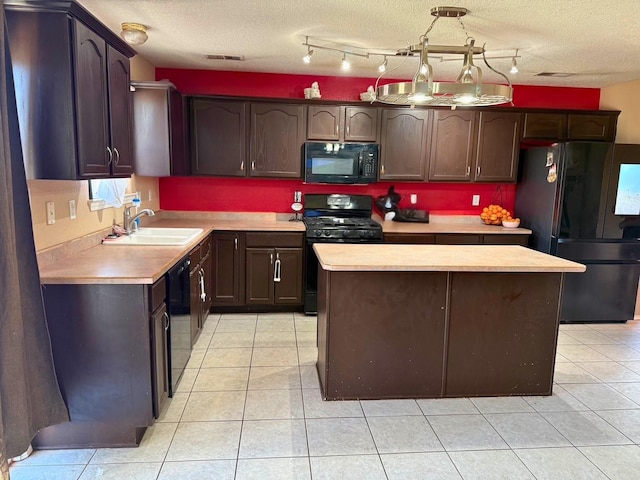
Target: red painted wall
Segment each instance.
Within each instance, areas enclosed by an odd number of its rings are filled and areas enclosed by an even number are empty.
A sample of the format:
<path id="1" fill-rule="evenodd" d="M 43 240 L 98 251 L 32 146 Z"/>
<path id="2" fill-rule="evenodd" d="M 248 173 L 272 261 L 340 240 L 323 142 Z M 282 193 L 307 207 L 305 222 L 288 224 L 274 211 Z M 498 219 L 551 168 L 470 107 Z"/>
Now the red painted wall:
<path id="1" fill-rule="evenodd" d="M 160 208 L 167 210 L 211 211 L 289 212 L 295 189 L 306 193 L 356 193 L 376 196 L 385 194 L 391 183 L 382 182 L 368 186 L 338 186 L 308 185 L 298 180 L 287 180 L 199 177 L 166 177 L 160 179 Z M 376 78 L 339 77 L 200 70 L 189 70 L 156 68 L 156 80 L 168 79 L 173 82 L 183 94 L 221 95 L 275 98 L 303 98 L 303 89 L 310 86 L 314 80 L 319 83 L 323 99 L 349 101 L 359 100 L 359 92 L 366 91 L 367 86 L 374 84 Z M 417 208 L 428 210 L 433 214 L 478 214 L 482 207 L 494 202 L 498 184 L 448 184 L 395 182 L 397 192 L 406 197 L 401 202 L 400 207 L 409 207 L 408 195 L 415 192 L 418 196 Z M 598 110 L 599 106 L 600 90 L 589 88 L 565 88 L 516 85 L 514 89 L 514 106 L 521 107 L 561 108 Z M 516 185 L 501 185 L 503 205 L 513 213 Z M 480 207 L 471 207 L 471 201 L 473 194 L 481 195 Z M 384 83 L 394 81 L 388 78 Z"/>

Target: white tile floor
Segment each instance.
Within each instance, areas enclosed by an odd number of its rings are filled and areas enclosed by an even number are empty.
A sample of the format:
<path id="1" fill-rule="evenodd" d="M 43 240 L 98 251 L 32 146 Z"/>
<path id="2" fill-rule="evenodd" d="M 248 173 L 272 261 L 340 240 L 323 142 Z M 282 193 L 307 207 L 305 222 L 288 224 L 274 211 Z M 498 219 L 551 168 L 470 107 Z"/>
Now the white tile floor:
<path id="1" fill-rule="evenodd" d="M 552 397 L 527 397 L 325 402 L 321 399 L 315 366 L 315 319 L 297 314 L 262 314 L 258 315 L 212 315 L 205 326 L 175 397 L 170 400 L 157 423 L 148 429 L 138 449 L 98 449 L 37 452 L 11 468 L 11 480 L 87 480 L 91 479 L 162 480 L 332 479 L 386 480 L 588 479 L 640 479 L 640 321 L 609 325 L 562 325 L 560 331 L 554 390 Z"/>

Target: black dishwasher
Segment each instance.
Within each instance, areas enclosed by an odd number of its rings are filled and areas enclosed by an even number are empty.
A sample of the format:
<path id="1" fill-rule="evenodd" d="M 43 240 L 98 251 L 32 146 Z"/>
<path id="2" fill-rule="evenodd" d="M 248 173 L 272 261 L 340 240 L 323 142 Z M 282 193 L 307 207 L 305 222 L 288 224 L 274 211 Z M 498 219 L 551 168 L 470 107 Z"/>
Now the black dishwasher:
<path id="1" fill-rule="evenodd" d="M 175 391 L 190 357 L 191 352 L 190 311 L 190 283 L 189 272 L 190 262 L 189 257 L 185 257 L 167 272 L 167 293 L 169 317 L 168 343 L 169 361 L 169 396 L 172 397 Z"/>

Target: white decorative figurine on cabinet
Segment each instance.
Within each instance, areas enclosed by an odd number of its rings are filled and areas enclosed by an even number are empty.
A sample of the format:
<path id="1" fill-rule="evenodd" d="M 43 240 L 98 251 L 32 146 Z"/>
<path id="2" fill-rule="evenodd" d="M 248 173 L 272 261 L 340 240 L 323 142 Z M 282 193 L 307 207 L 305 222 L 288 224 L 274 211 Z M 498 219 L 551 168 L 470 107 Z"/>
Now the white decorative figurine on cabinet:
<path id="1" fill-rule="evenodd" d="M 321 95 L 319 87 L 318 82 L 313 82 L 310 88 L 305 88 L 304 91 L 304 95 L 306 99 L 320 99 Z"/>

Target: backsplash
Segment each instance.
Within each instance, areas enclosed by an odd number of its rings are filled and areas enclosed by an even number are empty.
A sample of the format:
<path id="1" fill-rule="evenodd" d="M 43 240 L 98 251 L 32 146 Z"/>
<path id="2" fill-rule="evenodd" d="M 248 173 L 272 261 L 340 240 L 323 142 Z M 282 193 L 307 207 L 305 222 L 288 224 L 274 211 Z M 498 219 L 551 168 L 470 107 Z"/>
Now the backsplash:
<path id="1" fill-rule="evenodd" d="M 494 202 L 498 185 L 479 183 L 467 184 L 435 183 L 381 182 L 364 186 L 348 185 L 324 185 L 306 184 L 299 180 L 288 180 L 198 177 L 164 177 L 159 179 L 160 189 L 160 208 L 166 210 L 245 212 L 292 212 L 290 207 L 293 200 L 293 192 L 298 190 L 304 193 L 326 193 L 363 194 L 375 196 L 386 194 L 390 185 L 394 185 L 397 192 L 403 197 L 400 203 L 401 208 L 410 208 L 410 194 L 417 194 L 416 208 L 423 209 L 435 214 L 462 215 L 480 214 L 482 207 Z M 513 212 L 516 188 L 515 184 L 500 184 L 503 206 Z M 476 207 L 471 206 L 473 195 L 480 195 L 480 205 Z"/>

